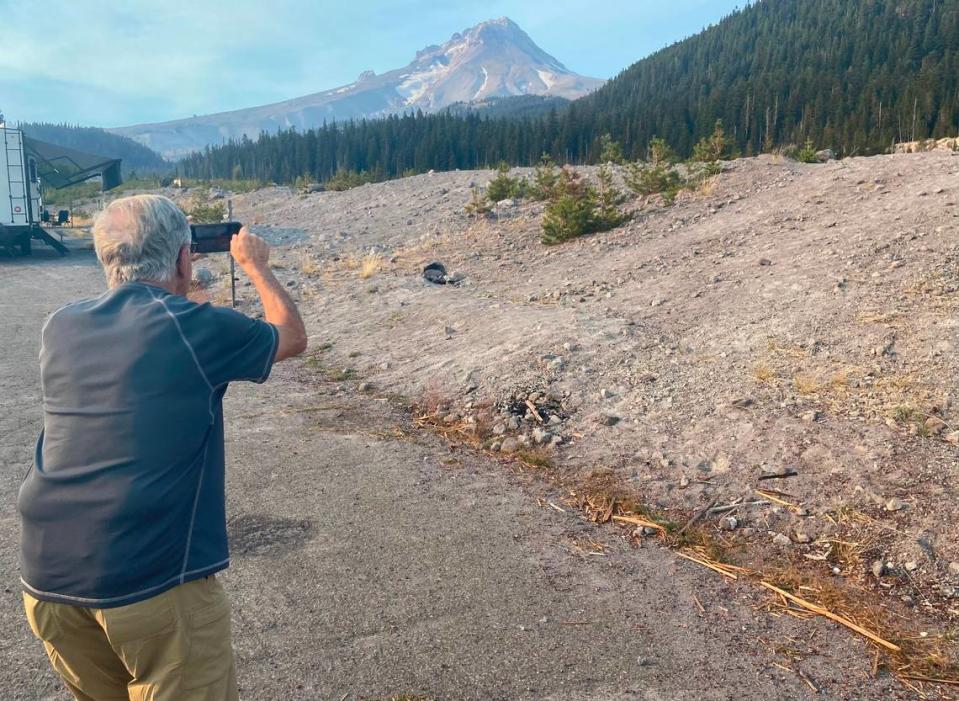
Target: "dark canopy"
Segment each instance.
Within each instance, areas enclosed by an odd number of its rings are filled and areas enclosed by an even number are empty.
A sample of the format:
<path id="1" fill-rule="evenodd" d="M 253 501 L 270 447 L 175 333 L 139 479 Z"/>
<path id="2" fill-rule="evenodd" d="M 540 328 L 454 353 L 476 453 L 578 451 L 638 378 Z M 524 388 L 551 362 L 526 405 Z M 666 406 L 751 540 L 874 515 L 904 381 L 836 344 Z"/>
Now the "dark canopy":
<path id="1" fill-rule="evenodd" d="M 25 136 L 24 143 L 28 155 L 36 159 L 39 171 L 45 184 L 57 189 L 78 183 L 99 175 L 102 177 L 102 190 L 109 190 L 121 184 L 121 160 L 87 153 L 41 141 Z"/>

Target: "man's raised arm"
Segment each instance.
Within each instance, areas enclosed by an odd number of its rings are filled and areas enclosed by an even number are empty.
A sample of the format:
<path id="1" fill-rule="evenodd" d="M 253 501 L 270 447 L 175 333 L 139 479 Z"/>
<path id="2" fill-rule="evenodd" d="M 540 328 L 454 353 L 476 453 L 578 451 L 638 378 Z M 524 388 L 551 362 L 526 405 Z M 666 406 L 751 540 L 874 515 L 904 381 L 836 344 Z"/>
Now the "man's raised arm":
<path id="1" fill-rule="evenodd" d="M 269 247 L 267 243 L 244 227 L 231 241 L 231 254 L 253 283 L 261 299 L 266 320 L 277 328 L 279 335 L 279 342 L 274 362 L 278 362 L 302 353 L 307 348 L 307 338 L 304 323 L 292 299 L 273 273 L 269 265 Z"/>

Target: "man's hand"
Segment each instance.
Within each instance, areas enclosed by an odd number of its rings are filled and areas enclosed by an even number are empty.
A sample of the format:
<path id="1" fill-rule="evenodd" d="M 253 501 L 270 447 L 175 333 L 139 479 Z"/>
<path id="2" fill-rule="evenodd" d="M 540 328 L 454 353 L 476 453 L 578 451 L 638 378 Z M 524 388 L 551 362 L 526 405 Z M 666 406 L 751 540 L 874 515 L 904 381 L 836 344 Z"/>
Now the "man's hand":
<path id="1" fill-rule="evenodd" d="M 262 239 L 249 231 L 248 227 L 243 226 L 237 235 L 231 239 L 230 252 L 237 263 L 248 275 L 255 271 L 261 271 L 268 267 L 269 253 L 269 245 Z"/>
<path id="2" fill-rule="evenodd" d="M 231 255 L 251 280 L 260 296 L 266 320 L 277 328 L 279 339 L 275 362 L 303 353 L 307 344 L 306 331 L 301 317 L 294 303 L 281 283 L 277 280 L 269 266 L 269 247 L 267 243 L 244 227 L 231 240 Z"/>

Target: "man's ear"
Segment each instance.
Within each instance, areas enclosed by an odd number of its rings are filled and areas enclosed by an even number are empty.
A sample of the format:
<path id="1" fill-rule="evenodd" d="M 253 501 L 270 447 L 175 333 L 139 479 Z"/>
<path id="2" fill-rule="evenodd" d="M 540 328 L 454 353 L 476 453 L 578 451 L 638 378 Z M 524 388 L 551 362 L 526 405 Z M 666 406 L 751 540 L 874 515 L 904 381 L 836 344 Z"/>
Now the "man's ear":
<path id="1" fill-rule="evenodd" d="M 188 280 L 192 278 L 192 255 L 189 245 L 184 245 L 179 252 L 176 265 L 177 275 L 179 278 Z"/>

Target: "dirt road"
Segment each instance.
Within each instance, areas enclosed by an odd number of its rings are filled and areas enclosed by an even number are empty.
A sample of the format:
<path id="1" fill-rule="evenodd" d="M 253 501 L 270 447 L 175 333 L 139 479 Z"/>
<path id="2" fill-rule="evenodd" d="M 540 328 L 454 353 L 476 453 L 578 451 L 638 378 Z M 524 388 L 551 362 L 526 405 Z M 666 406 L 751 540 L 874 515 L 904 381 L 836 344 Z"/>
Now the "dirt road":
<path id="1" fill-rule="evenodd" d="M 757 595 L 746 586 L 731 584 L 654 546 L 638 548 L 582 520 L 575 512 L 551 509 L 547 490 L 484 458 L 454 451 L 435 436 L 415 431 L 402 413 L 355 390 L 322 380 L 305 362 L 279 365 L 266 387 L 235 386 L 227 397 L 229 514 L 234 565 L 223 578 L 234 600 L 235 641 L 243 699 L 378 699 L 407 692 L 442 700 L 467 699 L 844 699 L 899 698 L 904 689 L 887 679 L 871 680 L 866 645 L 823 622 L 772 617 L 756 609 Z M 99 293 L 103 280 L 90 253 L 59 260 L 42 251 L 30 261 L 0 259 L 0 464 L 0 565 L 4 574 L 0 613 L 0 697 L 4 700 L 66 699 L 22 617 L 18 577 L 16 496 L 41 420 L 36 361 L 40 328 L 46 316 L 66 301 Z"/>

